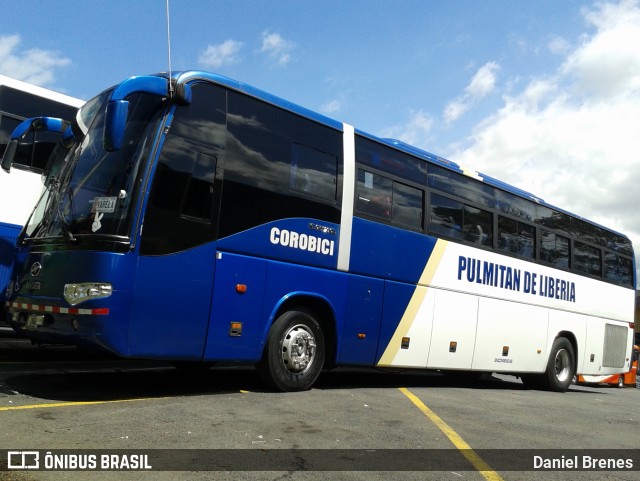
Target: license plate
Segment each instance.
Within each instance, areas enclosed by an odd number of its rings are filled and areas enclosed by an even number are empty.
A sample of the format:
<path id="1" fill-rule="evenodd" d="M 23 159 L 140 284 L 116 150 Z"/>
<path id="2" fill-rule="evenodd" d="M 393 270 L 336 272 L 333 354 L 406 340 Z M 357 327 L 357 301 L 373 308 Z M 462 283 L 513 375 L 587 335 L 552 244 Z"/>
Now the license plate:
<path id="1" fill-rule="evenodd" d="M 37 329 L 38 326 L 42 326 L 44 323 L 44 315 L 34 314 L 29 314 L 25 328 L 28 329 L 32 330 Z"/>

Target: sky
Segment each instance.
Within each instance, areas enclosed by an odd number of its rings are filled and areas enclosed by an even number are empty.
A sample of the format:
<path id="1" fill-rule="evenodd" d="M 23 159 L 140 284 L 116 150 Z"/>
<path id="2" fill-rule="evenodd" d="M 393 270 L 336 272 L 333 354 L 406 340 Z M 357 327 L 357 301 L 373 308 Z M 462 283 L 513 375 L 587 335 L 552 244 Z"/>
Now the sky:
<path id="1" fill-rule="evenodd" d="M 577 1 L 573 0 L 169 0 L 170 35 L 167 33 L 167 0 L 106 0 L 50 2 L 35 0 L 3 0 L 0 18 L 0 73 L 86 100 L 128 77 L 161 71 L 195 69 L 211 71 L 242 81 L 378 136 L 396 138 L 526 190 L 552 204 L 628 235 L 640 251 L 640 0 Z"/>

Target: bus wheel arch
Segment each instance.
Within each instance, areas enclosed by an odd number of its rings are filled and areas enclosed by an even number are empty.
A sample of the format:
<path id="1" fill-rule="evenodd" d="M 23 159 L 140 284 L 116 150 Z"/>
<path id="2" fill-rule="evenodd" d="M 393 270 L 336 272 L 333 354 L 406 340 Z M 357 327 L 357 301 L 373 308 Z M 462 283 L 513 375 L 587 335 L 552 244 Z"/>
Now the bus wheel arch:
<path id="1" fill-rule="evenodd" d="M 302 391 L 310 388 L 326 364 L 333 362 L 335 349 L 335 317 L 328 303 L 322 299 L 312 296 L 291 296 L 280 304 L 272 317 L 274 321 L 269 328 L 262 357 L 258 365 L 258 372 L 263 381 L 272 387 L 282 391 Z"/>

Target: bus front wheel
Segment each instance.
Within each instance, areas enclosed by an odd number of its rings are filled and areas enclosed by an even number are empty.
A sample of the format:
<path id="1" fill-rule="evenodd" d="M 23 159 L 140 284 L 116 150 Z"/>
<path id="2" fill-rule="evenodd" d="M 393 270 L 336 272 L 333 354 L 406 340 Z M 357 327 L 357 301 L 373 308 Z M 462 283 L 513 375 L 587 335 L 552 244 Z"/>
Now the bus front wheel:
<path id="1" fill-rule="evenodd" d="M 262 379 L 271 386 L 282 391 L 301 391 L 309 389 L 316 380 L 323 368 L 325 357 L 325 348 L 323 332 L 318 322 L 311 314 L 304 311 L 288 311 L 283 314 L 275 321 L 270 330 L 262 359 L 258 366 L 258 371 Z"/>

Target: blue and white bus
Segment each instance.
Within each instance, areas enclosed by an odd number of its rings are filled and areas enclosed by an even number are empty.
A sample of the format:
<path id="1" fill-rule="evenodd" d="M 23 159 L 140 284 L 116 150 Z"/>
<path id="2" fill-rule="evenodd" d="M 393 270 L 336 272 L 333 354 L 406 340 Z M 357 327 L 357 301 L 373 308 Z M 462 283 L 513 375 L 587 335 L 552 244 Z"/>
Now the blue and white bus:
<path id="1" fill-rule="evenodd" d="M 7 305 L 9 323 L 36 341 L 58 341 L 98 347 L 124 357 L 200 362 L 230 361 L 256 364 L 260 375 L 277 390 L 290 391 L 310 389 L 323 368 L 347 365 L 519 374 L 528 385 L 559 391 L 567 390 L 575 374 L 609 374 L 629 371 L 632 348 L 635 276 L 633 249 L 627 237 L 552 206 L 533 195 L 439 157 L 397 141 L 377 138 L 247 85 L 210 73 L 190 71 L 175 74 L 133 77 L 95 97 L 82 107 L 72 127 L 74 142 L 44 204 L 37 207 L 21 235 Z"/>
<path id="2" fill-rule="evenodd" d="M 13 260 L 13 251 L 17 237 L 38 200 L 43 188 L 41 177 L 48 157 L 57 137 L 48 132 L 31 132 L 25 142 L 30 143 L 33 148 L 21 153 L 25 154 L 16 159 L 13 165 L 17 169 L 10 175 L 0 170 L 0 316 L 4 308 L 5 293 L 10 277 Z M 8 77 L 0 74 L 0 159 L 3 155 L 12 132 L 21 122 L 27 118 L 45 115 L 72 119 L 84 101 L 72 97 Z"/>

